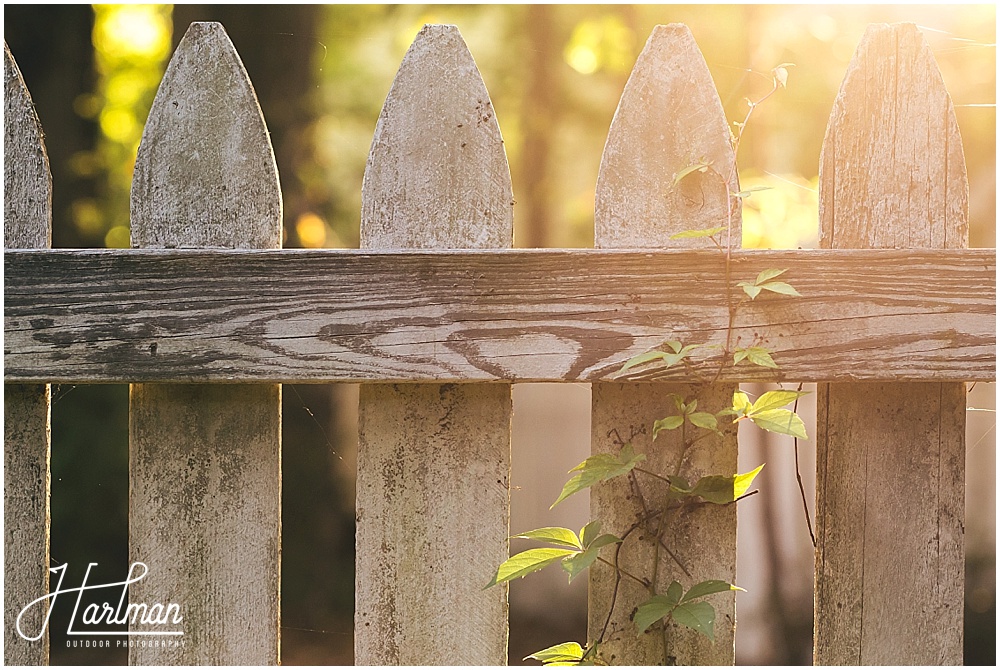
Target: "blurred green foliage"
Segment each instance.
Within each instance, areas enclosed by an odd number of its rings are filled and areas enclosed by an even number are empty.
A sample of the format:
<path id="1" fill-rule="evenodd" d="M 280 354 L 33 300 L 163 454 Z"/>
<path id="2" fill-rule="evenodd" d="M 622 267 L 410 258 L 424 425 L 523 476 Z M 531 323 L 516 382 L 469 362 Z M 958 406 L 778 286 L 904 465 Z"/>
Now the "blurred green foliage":
<path id="1" fill-rule="evenodd" d="M 995 6 L 627 6 L 409 6 L 329 6 L 317 35 L 315 66 L 318 83 L 313 104 L 317 118 L 311 129 L 314 159 L 301 177 L 315 197 L 315 212 L 331 227 L 326 246 L 357 246 L 361 180 L 374 125 L 395 71 L 413 36 L 427 21 L 458 24 L 490 90 L 510 161 L 515 197 L 515 245 L 520 246 L 591 246 L 594 192 L 605 137 L 627 77 L 654 24 L 680 22 L 689 25 L 705 56 L 730 120 L 743 119 L 747 97 L 757 99 L 771 87 L 770 69 L 781 62 L 794 62 L 787 87 L 756 112 L 741 147 L 740 165 L 747 185 L 770 185 L 774 191 L 747 199 L 747 246 L 778 247 L 816 245 L 816 187 L 820 149 L 830 110 L 853 52 L 869 22 L 912 21 L 922 26 L 955 102 L 963 135 L 978 139 L 964 144 L 972 182 L 972 246 L 993 246 L 995 108 L 961 106 L 995 101 Z"/>

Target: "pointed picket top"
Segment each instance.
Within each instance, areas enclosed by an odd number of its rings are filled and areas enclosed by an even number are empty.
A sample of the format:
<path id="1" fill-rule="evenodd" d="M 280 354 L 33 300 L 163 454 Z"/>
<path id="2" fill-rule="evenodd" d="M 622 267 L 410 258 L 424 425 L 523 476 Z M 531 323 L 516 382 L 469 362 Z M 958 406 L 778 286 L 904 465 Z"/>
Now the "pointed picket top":
<path id="1" fill-rule="evenodd" d="M 510 248 L 513 240 L 513 200 L 509 168 L 498 123 L 487 90 L 471 54 L 455 25 L 425 25 L 408 49 L 386 99 L 376 126 L 362 186 L 362 246 L 366 248 Z"/>
<path id="2" fill-rule="evenodd" d="M 281 196 L 273 151 L 262 114 L 246 70 L 223 27 L 217 23 L 192 23 L 173 55 L 157 93 L 144 130 L 136 161 L 131 194 L 131 238 L 133 247 L 152 248 L 192 247 L 279 248 L 281 243 Z"/>
<path id="3" fill-rule="evenodd" d="M 4 74 L 5 80 L 4 113 L 4 246 L 9 249 L 26 248 L 47 248 L 51 246 L 51 175 L 41 127 L 31 98 L 18 67 L 5 41 L 4 46 Z"/>
<path id="4" fill-rule="evenodd" d="M 655 26 L 629 78 L 614 117 L 603 154 L 596 192 L 595 215 L 595 246 L 599 248 L 631 248 L 683 246 L 669 237 L 681 231 L 726 225 L 728 203 L 724 183 L 728 181 L 732 192 L 739 191 L 728 124 L 710 71 L 689 29 L 681 24 Z M 687 168 L 708 162 L 711 172 L 694 172 L 675 185 L 675 176 Z M 733 215 L 733 246 L 740 247 L 740 216 Z M 683 247 L 712 245 L 704 238 L 694 245 L 687 239 Z"/>
<path id="5" fill-rule="evenodd" d="M 962 143 L 954 108 L 928 44 L 914 24 L 874 24 L 868 28 L 848 68 L 828 124 L 820 162 L 820 214 L 822 248 L 965 248 L 968 243 L 968 182 Z"/>

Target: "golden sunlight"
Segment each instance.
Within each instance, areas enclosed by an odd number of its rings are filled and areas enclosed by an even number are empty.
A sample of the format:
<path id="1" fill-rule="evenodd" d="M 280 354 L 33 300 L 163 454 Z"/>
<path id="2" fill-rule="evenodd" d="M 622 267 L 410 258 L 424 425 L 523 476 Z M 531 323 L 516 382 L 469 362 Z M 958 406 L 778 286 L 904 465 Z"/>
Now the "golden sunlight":
<path id="1" fill-rule="evenodd" d="M 321 248 L 325 245 L 327 237 L 327 227 L 325 222 L 318 216 L 315 213 L 307 212 L 298 217 L 295 226 L 296 233 L 303 247 L 308 248 Z"/>
<path id="2" fill-rule="evenodd" d="M 94 5 L 95 15 L 94 44 L 97 49 L 111 56 L 125 58 L 137 56 L 146 59 L 156 59 L 169 50 L 172 31 L 169 12 L 164 12 L 161 5 Z"/>

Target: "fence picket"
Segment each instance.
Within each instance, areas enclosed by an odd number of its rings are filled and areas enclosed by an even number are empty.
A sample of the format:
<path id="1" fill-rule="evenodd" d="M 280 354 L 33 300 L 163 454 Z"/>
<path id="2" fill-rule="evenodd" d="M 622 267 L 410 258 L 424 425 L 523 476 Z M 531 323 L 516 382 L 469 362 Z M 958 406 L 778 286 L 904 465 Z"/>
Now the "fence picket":
<path id="1" fill-rule="evenodd" d="M 50 490 L 50 386 L 46 384 L 4 384 L 4 665 L 47 665 L 49 657 L 49 637 L 47 633 L 34 643 L 19 636 L 15 624 L 18 614 L 27 604 L 49 592 Z M 48 248 L 51 244 L 51 176 L 41 128 L 29 93 L 14 59 L 5 42 L 4 47 L 4 249 Z M 34 607 L 21 621 L 22 629 L 29 638 L 39 633 L 45 624 L 44 607 Z"/>
<path id="2" fill-rule="evenodd" d="M 818 407 L 816 612 L 814 661 L 818 664 L 891 665 L 962 664 L 964 551 L 965 387 L 962 383 L 858 384 L 821 384 Z M 928 45 L 913 24 L 870 25 L 850 65 L 831 114 L 821 158 L 820 189 L 821 240 L 823 248 L 965 248 L 968 244 L 968 187 L 963 150 L 954 110 Z"/>
<path id="3" fill-rule="evenodd" d="M 727 225 L 726 178 L 733 192 L 738 190 L 728 125 L 710 73 L 689 29 L 681 24 L 655 27 L 629 78 L 611 126 L 600 169 L 596 195 L 595 242 L 601 248 L 632 247 L 703 246 L 699 240 L 670 241 L 670 236 L 681 231 Z M 614 440 L 629 441 L 646 456 L 649 470 L 674 475 L 681 444 L 678 432 L 661 432 L 654 447 L 650 430 L 654 421 L 677 412 L 667 393 L 690 395 L 694 388 L 686 385 L 594 383 L 592 406 L 592 449 L 595 454 L 619 449 Z M 652 631 L 637 639 L 631 615 L 635 607 L 649 598 L 649 591 L 627 579 L 620 582 L 603 652 L 612 662 L 639 665 L 664 663 L 664 643 L 668 643 L 670 660 L 678 664 L 731 665 L 734 661 L 734 599 L 731 593 L 712 598 L 716 607 L 715 644 L 696 632 L 671 625 L 666 636 Z M 687 587 L 708 578 L 735 582 L 736 536 L 736 507 L 706 506 L 679 519 L 676 528 L 667 532 L 665 541 L 691 574 L 689 578 L 664 551 L 660 552 L 657 591 L 662 594 L 674 578 Z M 605 532 L 621 533 L 636 521 L 636 504 L 628 480 L 621 478 L 593 487 L 591 494 L 592 518 L 603 520 Z M 684 469 L 694 476 L 736 473 L 736 431 L 730 426 L 722 437 L 712 437 L 698 443 L 684 459 Z M 615 586 L 613 569 L 598 562 L 590 568 L 589 637 L 594 640 L 604 627 Z M 620 565 L 635 575 L 652 575 L 653 550 L 651 545 L 634 543 L 620 554 Z M 701 404 L 725 406 L 730 404 L 735 384 L 718 384 L 697 393 Z M 710 162 L 720 180 L 696 173 L 674 186 L 674 174 L 700 161 Z M 666 489 L 643 479 L 644 495 L 651 508 L 664 502 Z M 663 339 L 687 340 L 685 327 L 671 333 L 671 324 L 664 323 Z M 741 243 L 739 211 L 733 216 L 732 241 L 737 249 Z"/>
<path id="4" fill-rule="evenodd" d="M 511 397 L 509 384 L 475 385 L 361 385 L 357 496 L 355 661 L 359 664 L 506 664 L 507 586 L 484 589 L 497 566 L 507 557 Z M 403 59 L 377 124 L 363 184 L 362 245 L 366 248 L 509 248 L 512 244 L 512 196 L 508 166 L 489 96 L 468 48 L 455 26 L 425 25 Z"/>
<path id="5" fill-rule="evenodd" d="M 274 384 L 236 385 L 173 385 L 133 384 L 130 393 L 130 559 L 148 564 L 151 576 L 130 588 L 131 602 L 177 602 L 184 611 L 184 647 L 131 647 L 130 664 L 257 665 L 279 662 L 280 498 L 281 386 Z M 281 198 L 274 158 L 264 121 L 247 74 L 221 24 L 193 23 L 176 49 L 153 104 L 137 157 L 132 190 L 132 242 L 135 247 L 209 246 L 231 248 L 278 248 L 281 240 Z M 158 324 L 150 324 L 147 348 L 150 357 L 156 357 Z"/>

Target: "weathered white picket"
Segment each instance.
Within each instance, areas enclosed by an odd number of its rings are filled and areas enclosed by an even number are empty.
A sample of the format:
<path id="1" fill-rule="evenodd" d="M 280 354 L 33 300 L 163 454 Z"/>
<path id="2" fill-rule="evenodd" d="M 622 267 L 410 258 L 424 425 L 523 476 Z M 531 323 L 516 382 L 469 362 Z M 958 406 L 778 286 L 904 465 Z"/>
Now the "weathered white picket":
<path id="1" fill-rule="evenodd" d="M 723 109 L 704 59 L 688 27 L 674 24 L 655 28 L 632 71 L 613 120 L 601 164 L 596 193 L 595 245 L 600 248 L 656 248 L 712 245 L 706 238 L 672 241 L 670 236 L 683 231 L 727 225 L 734 247 L 741 243 L 741 216 L 738 208 L 730 215 L 729 191 L 738 192 L 735 158 Z M 652 471 L 667 474 L 689 473 L 691 477 L 736 472 L 737 450 L 735 425 L 684 453 L 680 431 L 663 431 L 653 443 L 651 428 L 655 421 L 676 412 L 670 392 L 689 398 L 696 389 L 684 384 L 595 383 L 592 388 L 592 448 L 595 453 L 617 451 L 623 439 L 645 454 Z M 630 664 L 661 664 L 667 657 L 684 664 L 733 665 L 735 648 L 735 600 L 733 592 L 713 599 L 716 607 L 715 644 L 695 631 L 672 624 L 665 635 L 650 630 L 637 641 L 631 617 L 636 607 L 650 598 L 652 592 L 629 580 L 618 580 L 610 566 L 595 563 L 590 572 L 589 636 L 597 640 L 607 622 L 605 657 Z M 655 553 L 658 559 L 656 592 L 663 593 L 674 579 L 690 585 L 711 578 L 736 583 L 736 506 L 706 506 L 683 515 L 665 535 L 667 546 L 656 550 L 647 543 L 635 544 L 619 555 L 620 566 L 634 574 L 649 576 Z M 628 479 L 620 478 L 593 487 L 591 495 L 592 518 L 604 520 L 604 530 L 620 536 L 634 523 L 638 501 Z M 730 382 L 697 390 L 700 404 L 727 406 L 738 386 Z M 674 174 L 702 160 L 709 161 L 723 179 L 713 180 L 698 173 L 680 189 L 673 187 Z M 660 510 L 666 502 L 667 486 L 655 489 L 643 480 L 645 504 Z M 682 330 L 662 333 L 662 337 L 690 344 L 701 343 Z M 607 613 L 617 589 L 619 595 L 609 623 Z M 644 531 L 655 538 L 656 526 Z"/>
<path id="2" fill-rule="evenodd" d="M 9 665 L 35 665 L 47 662 L 49 647 L 47 635 L 32 644 L 17 633 L 16 618 L 21 609 L 33 599 L 48 592 L 50 523 L 49 510 L 50 478 L 50 386 L 46 384 L 4 384 L 4 662 Z M 42 139 L 42 131 L 29 94 L 16 64 L 5 42 L 4 49 L 4 248 L 48 248 L 51 243 L 51 179 L 48 160 Z M 37 607 L 22 622 L 28 637 L 33 637 L 43 627 L 44 611 Z"/>
<path id="3" fill-rule="evenodd" d="M 507 659 L 507 586 L 484 591 L 495 567 L 508 557 L 511 391 L 510 384 L 365 384 L 360 389 L 357 500 L 355 661 L 360 664 L 439 664 L 504 665 Z M 361 240 L 365 249 L 504 249 L 513 243 L 513 202 L 510 177 L 502 139 L 486 88 L 470 53 L 456 26 L 424 26 L 404 57 L 379 117 L 363 182 Z"/>
<path id="4" fill-rule="evenodd" d="M 184 605 L 186 645 L 181 649 L 133 648 L 131 663 L 270 664 L 280 659 L 280 382 L 361 381 L 355 655 L 364 664 L 506 663 L 506 589 L 483 589 L 508 547 L 511 381 L 593 381 L 593 451 L 599 454 L 628 439 L 667 475 L 675 469 L 680 444 L 649 435 L 651 422 L 670 412 L 665 395 L 695 382 L 700 367 L 619 371 L 624 361 L 669 339 L 722 343 L 729 327 L 727 266 L 744 277 L 767 267 L 788 267 L 802 299 L 755 302 L 733 322 L 733 335 L 763 342 L 780 356 L 782 370 L 728 370 L 710 392 L 724 401 L 740 381 L 824 381 L 820 404 L 815 660 L 822 663 L 959 663 L 962 659 L 964 380 L 995 380 L 995 251 L 967 251 L 967 181 L 954 112 L 927 46 L 913 25 L 875 26 L 865 35 L 836 102 L 822 155 L 821 214 L 824 250 L 720 254 L 669 239 L 680 230 L 730 224 L 734 246 L 740 246 L 740 212 L 728 218 L 724 184 L 696 175 L 675 187 L 676 172 L 706 158 L 737 189 L 727 125 L 706 65 L 688 29 L 678 25 L 655 28 L 629 80 L 611 128 L 596 189 L 595 251 L 511 251 L 513 200 L 499 126 L 473 58 L 455 27 L 425 26 L 403 60 L 377 126 L 363 186 L 362 251 L 264 251 L 280 247 L 281 197 L 266 127 L 240 59 L 219 24 L 193 24 L 172 59 L 148 120 L 137 160 L 132 196 L 132 251 L 49 251 L 50 184 L 40 126 L 13 59 L 5 48 L 5 663 L 44 664 L 48 640 L 23 641 L 10 626 L 22 606 L 48 591 L 48 382 L 132 382 L 130 444 L 130 557 L 155 565 L 156 577 L 131 594 Z M 623 581 L 604 653 L 617 663 L 649 663 L 668 655 L 679 664 L 732 664 L 735 615 L 732 594 L 716 597 L 715 646 L 686 630 L 636 637 L 628 618 L 647 592 Z M 657 579 L 735 579 L 735 509 L 701 509 L 669 536 Z M 591 508 L 612 533 L 632 523 L 627 480 L 594 487 Z M 684 456 L 693 472 L 736 471 L 735 433 L 731 430 Z M 590 635 L 604 628 L 614 574 L 598 563 L 591 574 Z"/>
<path id="5" fill-rule="evenodd" d="M 817 426 L 817 535 L 815 661 L 820 664 L 872 665 L 877 664 L 930 665 L 961 664 L 964 580 L 965 444 L 966 387 L 961 383 L 902 383 L 856 384 L 820 384 Z M 964 248 L 968 246 L 968 186 L 962 142 L 955 113 L 930 49 L 914 25 L 871 25 L 852 61 L 834 106 L 823 147 L 820 180 L 821 243 L 824 248 Z"/>
<path id="6" fill-rule="evenodd" d="M 138 602 L 183 602 L 190 623 L 182 647 L 130 646 L 130 664 L 187 664 L 253 665 L 275 663 L 279 657 L 280 606 L 281 386 L 276 384 L 215 385 L 133 384 L 130 389 L 129 517 L 130 559 L 152 565 L 156 575 L 131 587 L 130 597 Z M 266 128 L 252 86 L 233 45 L 220 24 L 193 23 L 179 44 L 154 100 L 138 152 L 131 195 L 131 240 L 135 248 L 279 248 L 281 241 L 281 197 L 275 161 Z"/>

